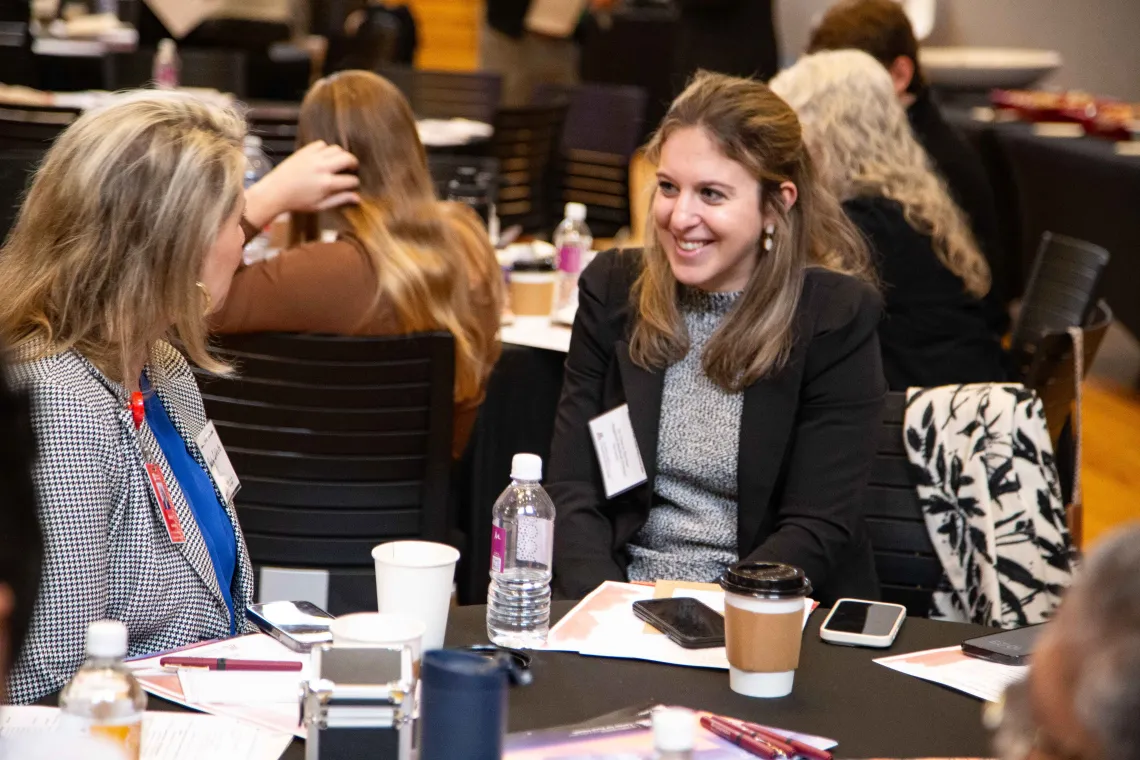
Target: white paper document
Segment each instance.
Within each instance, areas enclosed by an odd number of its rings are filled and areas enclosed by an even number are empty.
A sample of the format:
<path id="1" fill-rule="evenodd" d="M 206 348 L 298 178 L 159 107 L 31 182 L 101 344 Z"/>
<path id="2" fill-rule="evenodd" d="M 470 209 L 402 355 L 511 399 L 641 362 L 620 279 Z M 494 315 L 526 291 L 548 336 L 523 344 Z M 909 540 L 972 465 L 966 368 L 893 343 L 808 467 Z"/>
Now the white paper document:
<path id="1" fill-rule="evenodd" d="M 962 651 L 960 645 L 875 659 L 875 662 L 902 673 L 943 685 L 987 701 L 997 702 L 1008 686 L 1024 678 L 1028 671 L 1028 666 L 1013 666 L 990 662 L 966 655 Z"/>
<path id="2" fill-rule="evenodd" d="M 141 745 L 141 760 L 199 760 L 204 757 L 213 760 L 278 760 L 293 739 L 293 735 L 270 731 L 230 718 L 198 714 L 154 711 L 144 715 Z M 61 731 L 58 725 L 60 714 L 59 708 L 36 706 L 4 706 L 0 711 L 0 737 L 9 740 L 17 736 L 31 747 L 35 747 L 37 734 L 44 734 L 45 738 L 56 739 Z"/>
<path id="3" fill-rule="evenodd" d="M 683 666 L 729 670 L 725 647 L 686 650 L 655 630 L 650 629 L 631 611 L 633 602 L 655 598 L 655 588 L 651 586 L 607 581 L 586 597 L 551 630 L 544 648 L 553 651 L 569 651 L 592 656 L 648 660 Z M 724 593 L 677 587 L 670 596 L 696 598 L 723 614 L 724 608 Z M 805 600 L 804 627 L 815 604 L 811 599 Z"/>

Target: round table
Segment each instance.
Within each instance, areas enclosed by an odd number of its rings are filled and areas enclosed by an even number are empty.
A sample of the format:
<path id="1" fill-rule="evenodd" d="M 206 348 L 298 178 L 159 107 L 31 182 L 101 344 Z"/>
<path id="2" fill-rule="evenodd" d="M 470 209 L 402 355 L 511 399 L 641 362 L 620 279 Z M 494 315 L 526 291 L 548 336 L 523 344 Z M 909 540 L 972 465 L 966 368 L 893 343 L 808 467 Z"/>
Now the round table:
<path id="1" fill-rule="evenodd" d="M 993 630 L 982 627 L 917 619 L 907 620 L 893 646 L 885 651 L 829 645 L 819 640 L 818 629 L 826 611 L 816 610 L 805 630 L 802 656 L 792 696 L 776 700 L 750 699 L 731 692 L 726 671 L 671 666 L 649 662 L 590 657 L 569 653 L 534 653 L 534 684 L 512 690 L 509 702 L 509 731 L 516 732 L 576 723 L 627 707 L 656 703 L 680 705 L 826 736 L 839 741 L 836 757 L 989 757 L 989 740 L 981 723 L 982 702 L 946 688 L 899 673 L 872 662 L 877 657 L 952 645 Z M 449 618 L 447 642 L 451 646 L 485 643 L 485 606 L 454 607 Z M 282 758 L 300 760 L 304 757 L 304 742 L 295 739 Z M 555 602 L 552 615 L 558 619 L 572 608 L 572 602 Z M 150 709 L 183 709 L 152 696 Z"/>

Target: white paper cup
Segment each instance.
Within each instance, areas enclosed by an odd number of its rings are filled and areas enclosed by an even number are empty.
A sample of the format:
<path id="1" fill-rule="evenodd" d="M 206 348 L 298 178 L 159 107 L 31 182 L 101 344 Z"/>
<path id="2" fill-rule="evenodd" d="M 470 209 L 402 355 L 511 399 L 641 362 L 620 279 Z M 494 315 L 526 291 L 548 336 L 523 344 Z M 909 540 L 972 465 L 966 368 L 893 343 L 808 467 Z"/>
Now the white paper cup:
<path id="1" fill-rule="evenodd" d="M 331 622 L 330 629 L 333 639 L 333 646 L 363 646 L 367 645 L 384 646 L 402 645 L 408 647 L 411 651 L 413 661 L 418 663 L 422 656 L 425 625 L 419 620 L 403 615 L 364 612 L 339 616 Z"/>
<path id="2" fill-rule="evenodd" d="M 423 651 L 442 648 L 451 598 L 455 567 L 460 555 L 455 548 L 443 544 L 421 541 L 395 541 L 376 546 L 372 551 L 376 572 L 378 609 L 380 613 L 402 615 L 421 621 L 424 625 Z"/>
<path id="3" fill-rule="evenodd" d="M 734 692 L 747 696 L 761 698 L 777 698 L 789 695 L 793 691 L 795 669 L 776 672 L 753 672 L 742 670 L 730 665 L 730 687 Z M 781 600 L 766 600 L 740 596 L 725 592 L 725 606 L 750 613 L 765 615 L 783 615 L 796 614 L 802 616 L 805 603 L 803 598 L 797 598 Z M 798 666 L 798 652 L 796 658 Z"/>

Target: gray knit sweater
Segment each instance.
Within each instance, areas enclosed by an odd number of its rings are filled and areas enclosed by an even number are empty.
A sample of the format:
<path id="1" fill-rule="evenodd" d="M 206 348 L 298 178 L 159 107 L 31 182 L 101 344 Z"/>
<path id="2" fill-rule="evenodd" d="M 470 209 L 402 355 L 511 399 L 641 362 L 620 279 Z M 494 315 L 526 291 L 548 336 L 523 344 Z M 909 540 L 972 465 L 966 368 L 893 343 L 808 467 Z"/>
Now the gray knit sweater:
<path id="1" fill-rule="evenodd" d="M 630 580 L 674 579 L 707 582 L 715 581 L 727 566 L 737 561 L 737 481 L 739 436 L 743 397 L 741 393 L 729 393 L 716 386 L 704 373 L 700 361 L 706 343 L 737 300 L 739 293 L 710 293 L 687 288 L 682 293 L 681 310 L 690 338 L 689 354 L 666 370 L 658 432 L 657 473 L 654 483 L 654 505 L 644 526 L 628 546 Z"/>

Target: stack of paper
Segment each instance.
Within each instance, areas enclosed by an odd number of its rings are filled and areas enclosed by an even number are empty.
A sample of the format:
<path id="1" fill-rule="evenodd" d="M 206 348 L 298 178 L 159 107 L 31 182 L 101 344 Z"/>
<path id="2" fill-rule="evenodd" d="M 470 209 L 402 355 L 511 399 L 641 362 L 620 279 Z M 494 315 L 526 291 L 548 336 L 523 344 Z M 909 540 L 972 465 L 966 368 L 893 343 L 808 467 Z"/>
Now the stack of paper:
<path id="1" fill-rule="evenodd" d="M 278 760 L 293 739 L 292 734 L 276 732 L 250 725 L 236 719 L 188 713 L 160 712 L 147 712 L 144 717 L 141 744 L 141 760 L 199 760 L 204 757 L 213 760 Z M 5 706 L 0 711 L 0 737 L 9 740 L 17 736 L 34 749 L 38 733 L 58 739 L 60 714 L 58 708 L 35 706 Z"/>
<path id="2" fill-rule="evenodd" d="M 1013 666 L 990 662 L 966 655 L 962 651 L 960 646 L 949 647 L 875 659 L 875 662 L 900 672 L 950 687 L 976 697 L 996 703 L 1008 686 L 1024 678 L 1028 671 L 1028 666 Z"/>

